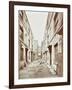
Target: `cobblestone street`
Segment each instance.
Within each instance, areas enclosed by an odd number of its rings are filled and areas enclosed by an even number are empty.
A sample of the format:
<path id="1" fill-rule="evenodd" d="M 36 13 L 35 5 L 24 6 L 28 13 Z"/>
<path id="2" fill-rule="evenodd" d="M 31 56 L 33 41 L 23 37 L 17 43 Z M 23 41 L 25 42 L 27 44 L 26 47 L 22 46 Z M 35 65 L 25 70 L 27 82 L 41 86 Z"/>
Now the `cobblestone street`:
<path id="1" fill-rule="evenodd" d="M 41 78 L 46 77 L 55 77 L 56 75 L 51 73 L 49 68 L 48 67 L 46 62 L 42 60 L 37 60 L 35 61 L 31 62 L 33 63 L 28 64 L 28 66 L 22 70 L 20 70 L 20 76 L 19 74 L 20 78 L 20 79 L 27 78 L 39 78 L 43 77 Z"/>

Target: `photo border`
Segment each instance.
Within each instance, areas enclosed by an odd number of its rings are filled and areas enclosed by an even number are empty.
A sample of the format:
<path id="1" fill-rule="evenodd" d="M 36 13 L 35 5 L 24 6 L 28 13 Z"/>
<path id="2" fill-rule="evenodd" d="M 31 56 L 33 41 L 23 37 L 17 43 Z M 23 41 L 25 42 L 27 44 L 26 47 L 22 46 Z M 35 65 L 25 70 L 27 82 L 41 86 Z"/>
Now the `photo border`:
<path id="1" fill-rule="evenodd" d="M 9 88 L 22 88 L 37 87 L 52 86 L 57 86 L 66 85 L 70 85 L 70 5 L 69 5 L 65 4 L 67 5 L 63 4 L 57 4 L 45 3 L 41 3 L 27 2 L 13 1 L 9 1 Z M 67 50 L 68 48 L 67 56 L 68 54 L 67 63 L 68 67 L 67 68 L 68 73 L 67 74 L 67 82 L 63 82 L 51 83 L 47 83 L 33 84 L 26 84 L 22 85 L 24 84 L 20 85 L 22 84 L 18 85 L 14 85 L 14 6 L 16 5 L 20 5 L 23 6 L 21 5 L 28 6 L 34 6 L 38 7 L 36 6 L 41 7 L 50 7 L 63 8 L 67 8 L 68 12 L 67 13 L 67 22 L 68 20 L 67 34 L 68 38 L 67 39 L 68 43 L 67 41 Z"/>

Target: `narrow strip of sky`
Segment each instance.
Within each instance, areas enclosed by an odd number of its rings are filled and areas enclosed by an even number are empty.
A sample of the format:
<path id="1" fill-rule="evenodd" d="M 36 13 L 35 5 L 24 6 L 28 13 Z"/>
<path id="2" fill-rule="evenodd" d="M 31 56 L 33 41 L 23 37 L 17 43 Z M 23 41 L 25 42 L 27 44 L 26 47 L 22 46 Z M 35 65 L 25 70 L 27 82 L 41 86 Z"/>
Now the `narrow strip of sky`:
<path id="1" fill-rule="evenodd" d="M 43 39 L 44 32 L 46 25 L 47 18 L 48 12 L 44 12 L 32 11 L 26 11 L 27 16 L 32 30 L 33 34 L 35 40 L 39 40 L 38 41 L 39 46 L 41 46 L 41 43 Z"/>

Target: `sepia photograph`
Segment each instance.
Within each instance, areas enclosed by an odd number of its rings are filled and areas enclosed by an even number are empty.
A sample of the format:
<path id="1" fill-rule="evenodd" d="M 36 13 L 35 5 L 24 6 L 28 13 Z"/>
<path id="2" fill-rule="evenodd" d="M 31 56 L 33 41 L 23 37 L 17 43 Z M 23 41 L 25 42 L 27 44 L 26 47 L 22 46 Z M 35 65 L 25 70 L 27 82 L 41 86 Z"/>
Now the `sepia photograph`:
<path id="1" fill-rule="evenodd" d="M 26 2 L 22 2 L 10 1 L 9 4 L 9 60 L 9 88 L 18 88 L 37 87 L 50 86 L 69 85 L 70 85 L 70 5 L 58 4 L 40 3 Z"/>
<path id="2" fill-rule="evenodd" d="M 36 78 L 53 77 L 62 77 L 63 75 L 63 13 L 61 12 L 53 12 L 33 11 L 19 10 L 18 13 L 18 23 L 19 27 L 18 32 L 19 32 L 18 37 L 19 41 L 18 46 L 19 44 L 18 49 L 19 47 L 18 51 L 19 67 L 19 79 L 32 78 Z"/>

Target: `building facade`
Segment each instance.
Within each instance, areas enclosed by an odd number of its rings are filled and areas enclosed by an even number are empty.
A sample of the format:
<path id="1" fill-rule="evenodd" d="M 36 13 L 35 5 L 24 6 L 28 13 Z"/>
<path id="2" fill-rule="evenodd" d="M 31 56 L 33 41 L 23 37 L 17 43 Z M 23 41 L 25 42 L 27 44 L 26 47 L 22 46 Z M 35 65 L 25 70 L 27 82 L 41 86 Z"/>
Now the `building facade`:
<path id="1" fill-rule="evenodd" d="M 44 39 L 42 43 L 43 51 L 42 49 L 43 56 L 47 61 L 48 65 L 50 65 L 56 72 L 58 76 L 62 76 L 63 74 L 63 13 L 59 12 L 49 12 L 47 18 L 46 28 L 45 31 L 44 35 Z"/>
<path id="2" fill-rule="evenodd" d="M 33 44 L 33 36 L 29 22 L 25 11 L 23 11 L 19 10 L 19 68 L 21 69 L 25 67 L 26 67 L 26 65 L 32 61 L 31 54 L 32 56 Z"/>
<path id="3" fill-rule="evenodd" d="M 38 40 L 33 40 L 33 60 L 37 60 L 38 58 Z"/>
<path id="4" fill-rule="evenodd" d="M 54 69 L 56 66 L 56 73 L 60 76 L 64 75 L 63 74 L 63 13 L 59 12 L 61 13 L 57 12 L 59 13 L 55 12 L 53 12 L 48 14 L 47 26 L 47 30 L 48 36 L 47 35 L 48 41 L 48 48 L 50 57 L 49 62 L 50 60 L 49 64 L 53 66 Z"/>

